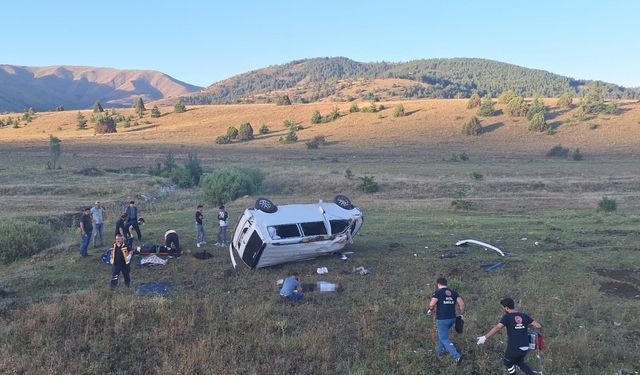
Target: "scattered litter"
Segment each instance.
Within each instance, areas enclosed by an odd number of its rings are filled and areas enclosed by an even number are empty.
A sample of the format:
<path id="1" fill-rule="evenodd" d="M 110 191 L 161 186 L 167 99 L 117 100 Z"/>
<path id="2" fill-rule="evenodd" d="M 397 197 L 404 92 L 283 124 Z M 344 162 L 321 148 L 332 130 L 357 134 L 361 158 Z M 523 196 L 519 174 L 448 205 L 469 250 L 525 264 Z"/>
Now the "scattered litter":
<path id="1" fill-rule="evenodd" d="M 327 274 L 328 272 L 328 271 L 327 267 L 321 267 L 317 268 L 317 273 L 320 274 Z"/>
<path id="2" fill-rule="evenodd" d="M 614 326 L 619 327 L 623 324 L 622 323 L 614 321 L 613 324 Z"/>
<path id="3" fill-rule="evenodd" d="M 494 263 L 484 264 L 480 266 L 485 272 L 490 272 L 504 267 L 506 263 L 502 262 L 496 262 L 498 263 Z"/>
<path id="4" fill-rule="evenodd" d="M 538 240 L 537 242 L 536 240 L 534 243 L 535 246 L 538 246 L 539 244 Z"/>
<path id="5" fill-rule="evenodd" d="M 170 292 L 172 288 L 172 284 L 169 282 L 152 282 L 146 283 L 140 285 L 135 288 L 135 294 L 143 296 L 146 295 L 166 295 Z"/>
<path id="6" fill-rule="evenodd" d="M 430 247 L 426 246 L 425 245 L 425 249 L 428 249 Z"/>
<path id="7" fill-rule="evenodd" d="M 449 251 L 440 255 L 441 259 L 454 258 L 459 256 L 466 255 L 466 252 L 464 251 Z"/>
<path id="8" fill-rule="evenodd" d="M 414 253 L 414 257 L 417 257 L 417 253 Z"/>
<path id="9" fill-rule="evenodd" d="M 522 237 L 521 239 L 522 241 L 526 241 L 529 239 L 526 237 Z"/>
<path id="10" fill-rule="evenodd" d="M 283 284 L 284 280 L 285 279 L 279 279 L 276 281 L 276 285 L 281 286 Z"/>
<path id="11" fill-rule="evenodd" d="M 164 265 L 166 264 L 168 260 L 163 259 L 159 257 L 156 255 L 151 255 L 149 256 L 143 257 L 140 262 L 140 265 L 147 265 L 145 264 L 154 265 Z"/>
<path id="12" fill-rule="evenodd" d="M 357 266 L 359 267 L 354 268 L 353 272 L 360 275 L 365 275 L 369 274 L 369 270 L 362 266 Z"/>
<path id="13" fill-rule="evenodd" d="M 456 246 L 466 245 L 470 243 L 476 244 L 497 251 L 500 255 L 504 257 L 506 255 L 499 249 L 491 245 L 480 241 L 469 239 L 465 240 L 463 240 L 456 242 Z"/>
<path id="14" fill-rule="evenodd" d="M 348 257 L 346 255 L 342 254 L 340 258 L 340 259 L 344 261 L 348 260 Z"/>

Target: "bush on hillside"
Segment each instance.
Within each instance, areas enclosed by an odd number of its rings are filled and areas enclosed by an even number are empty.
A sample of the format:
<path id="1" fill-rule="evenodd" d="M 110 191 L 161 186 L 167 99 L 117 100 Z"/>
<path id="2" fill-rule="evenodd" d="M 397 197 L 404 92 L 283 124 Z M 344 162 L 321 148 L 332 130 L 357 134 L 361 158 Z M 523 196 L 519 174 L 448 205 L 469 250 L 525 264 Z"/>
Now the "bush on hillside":
<path id="1" fill-rule="evenodd" d="M 0 237 L 0 262 L 6 264 L 17 260 L 21 258 L 29 257 L 50 247 L 55 244 L 55 234 L 49 227 L 37 223 L 11 219 L 2 219 L 0 222 L 0 233 L 3 233 Z"/>
<path id="2" fill-rule="evenodd" d="M 216 204 L 223 204 L 234 200 L 245 195 L 252 195 L 259 192 L 265 176 L 263 172 L 255 168 L 240 166 L 228 166 L 211 173 L 205 174 L 202 178 L 202 185 L 206 200 L 211 203 Z"/>
<path id="3" fill-rule="evenodd" d="M 326 139 L 324 135 L 317 135 L 319 136 L 315 136 L 312 140 L 305 142 L 305 146 L 306 145 L 308 149 L 318 149 L 320 145 L 324 146 L 326 143 Z"/>
<path id="4" fill-rule="evenodd" d="M 607 104 L 604 109 L 603 112 L 606 114 L 613 115 L 617 115 L 618 113 L 618 107 L 617 103 L 613 102 L 612 102 L 608 104 Z"/>
<path id="5" fill-rule="evenodd" d="M 498 98 L 498 103 L 503 104 L 507 104 L 513 98 L 517 96 L 517 95 L 514 91 L 510 90 L 503 92 Z"/>
<path id="6" fill-rule="evenodd" d="M 604 111 L 606 107 L 604 103 L 604 97 L 602 94 L 602 89 L 595 87 L 589 87 L 581 101 L 581 109 L 587 114 L 596 114 Z"/>
<path id="7" fill-rule="evenodd" d="M 547 158 L 548 157 L 553 157 L 566 158 L 568 155 L 570 150 L 560 145 L 557 145 L 553 147 L 546 153 Z"/>
<path id="8" fill-rule="evenodd" d="M 266 124 L 263 124 L 259 129 L 259 134 L 265 134 L 269 133 L 270 130 Z"/>
<path id="9" fill-rule="evenodd" d="M 376 176 L 365 176 L 359 177 L 361 181 L 359 185 L 358 184 L 357 189 L 365 193 L 374 193 L 379 191 L 380 189 L 378 183 L 374 181 L 375 177 Z"/>
<path id="10" fill-rule="evenodd" d="M 277 99 L 276 104 L 279 105 L 290 105 L 292 104 L 290 99 L 288 95 L 284 95 L 282 96 L 278 96 Z"/>
<path id="11" fill-rule="evenodd" d="M 480 120 L 475 116 L 472 117 L 472 118 L 463 125 L 462 133 L 465 135 L 480 135 L 482 132 L 482 127 L 480 123 Z"/>
<path id="12" fill-rule="evenodd" d="M 491 97 L 489 96 L 485 96 L 482 100 L 480 107 L 478 108 L 477 115 L 480 116 L 487 117 L 494 116 L 495 114 L 495 110 L 493 101 Z"/>
<path id="13" fill-rule="evenodd" d="M 360 110 L 357 104 L 358 103 L 353 102 L 350 107 L 349 112 L 352 113 L 359 112 Z"/>
<path id="14" fill-rule="evenodd" d="M 157 105 L 154 105 L 151 111 L 151 117 L 153 118 L 157 118 L 161 116 L 161 113 Z"/>
<path id="15" fill-rule="evenodd" d="M 523 98 L 518 96 L 513 96 L 510 100 L 505 107 L 504 111 L 508 115 L 512 117 L 524 117 L 527 113 L 529 105 Z"/>
<path id="16" fill-rule="evenodd" d="M 78 130 L 82 130 L 87 129 L 87 122 L 86 118 L 82 115 L 82 113 L 78 111 L 76 118 L 77 122 L 77 128 Z"/>
<path id="17" fill-rule="evenodd" d="M 322 122 L 322 117 L 319 111 L 317 110 L 315 110 L 312 115 L 310 120 L 311 124 L 318 124 Z"/>
<path id="18" fill-rule="evenodd" d="M 93 112 L 96 113 L 100 113 L 104 112 L 104 110 L 99 101 L 97 101 L 94 103 Z"/>
<path id="19" fill-rule="evenodd" d="M 530 120 L 528 129 L 531 131 L 535 131 L 542 132 L 548 130 L 548 126 L 547 124 L 543 113 L 538 112 Z"/>
<path id="20" fill-rule="evenodd" d="M 238 131 L 238 139 L 242 141 L 255 139 L 254 138 L 252 125 L 248 122 L 241 124 Z"/>
<path id="21" fill-rule="evenodd" d="M 187 111 L 186 107 L 182 99 L 179 99 L 178 102 L 175 103 L 174 108 L 174 112 L 177 113 L 183 113 Z"/>
<path id="22" fill-rule="evenodd" d="M 236 139 L 238 135 L 238 129 L 232 126 L 230 126 L 227 130 L 226 136 L 230 139 Z"/>
<path id="23" fill-rule="evenodd" d="M 469 99 L 467 102 L 466 107 L 468 109 L 479 107 L 481 103 L 481 98 L 479 94 L 478 93 L 474 93 Z"/>
<path id="24" fill-rule="evenodd" d="M 605 196 L 601 200 L 598 204 L 598 208 L 597 211 L 602 212 L 612 212 L 616 210 L 617 208 L 617 203 L 615 199 L 612 199 Z"/>
<path id="25" fill-rule="evenodd" d="M 536 114 L 540 113 L 544 116 L 546 113 L 546 108 L 543 101 L 541 97 L 537 96 L 533 101 L 529 107 L 528 106 L 526 117 L 527 115 L 527 120 L 531 122 L 533 118 Z"/>
<path id="26" fill-rule="evenodd" d="M 215 143 L 218 144 L 227 144 L 231 143 L 231 139 L 229 136 L 225 135 L 221 135 L 217 137 L 216 136 Z"/>
<path id="27" fill-rule="evenodd" d="M 560 96 L 558 100 L 557 105 L 562 108 L 571 108 L 573 105 L 573 97 L 571 93 L 567 92 L 566 92 Z"/>
<path id="28" fill-rule="evenodd" d="M 573 153 L 572 155 L 572 159 L 575 161 L 579 161 L 583 160 L 583 154 L 581 153 L 579 148 L 576 148 Z"/>
<path id="29" fill-rule="evenodd" d="M 406 115 L 405 109 L 403 105 L 401 104 L 394 108 L 393 117 L 402 117 Z"/>
<path id="30" fill-rule="evenodd" d="M 116 127 L 116 121 L 111 117 L 107 115 L 99 114 L 94 118 L 96 122 L 94 130 L 95 134 L 102 134 L 115 133 L 117 132 Z"/>
<path id="31" fill-rule="evenodd" d="M 279 142 L 286 144 L 294 143 L 298 141 L 298 137 L 296 131 L 291 130 L 291 131 L 288 132 L 286 136 L 283 136 L 279 138 Z"/>

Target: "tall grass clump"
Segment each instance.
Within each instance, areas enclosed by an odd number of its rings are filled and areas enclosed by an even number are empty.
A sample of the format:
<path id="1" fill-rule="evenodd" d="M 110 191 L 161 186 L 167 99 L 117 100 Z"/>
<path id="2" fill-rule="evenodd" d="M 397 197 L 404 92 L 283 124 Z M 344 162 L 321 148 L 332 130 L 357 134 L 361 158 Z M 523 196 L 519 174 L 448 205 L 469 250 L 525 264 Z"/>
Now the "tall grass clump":
<path id="1" fill-rule="evenodd" d="M 482 127 L 480 123 L 480 120 L 475 116 L 472 117 L 472 118 L 463 125 L 462 132 L 465 135 L 480 135 L 482 132 Z"/>
<path id="2" fill-rule="evenodd" d="M 220 169 L 212 173 L 207 173 L 202 177 L 201 181 L 206 201 L 216 204 L 223 204 L 234 200 L 245 195 L 252 195 L 258 193 L 261 187 L 265 176 L 263 172 L 258 169 L 244 166 L 228 166 Z"/>
<path id="3" fill-rule="evenodd" d="M 598 207 L 597 211 L 600 212 L 611 212 L 616 211 L 617 207 L 617 203 L 615 199 L 609 198 L 605 196 L 601 200 L 598 204 Z"/>
<path id="4" fill-rule="evenodd" d="M 365 193 L 373 193 L 377 192 L 381 189 L 380 188 L 377 182 L 374 181 L 375 177 L 376 176 L 365 176 L 359 177 L 361 181 L 357 188 L 359 190 Z"/>
<path id="5" fill-rule="evenodd" d="M 55 244 L 55 236 L 52 230 L 48 227 L 41 224 L 12 219 L 2 219 L 0 222 L 0 233 L 3 233 L 0 237 L 0 262 L 6 264 L 35 254 Z"/>

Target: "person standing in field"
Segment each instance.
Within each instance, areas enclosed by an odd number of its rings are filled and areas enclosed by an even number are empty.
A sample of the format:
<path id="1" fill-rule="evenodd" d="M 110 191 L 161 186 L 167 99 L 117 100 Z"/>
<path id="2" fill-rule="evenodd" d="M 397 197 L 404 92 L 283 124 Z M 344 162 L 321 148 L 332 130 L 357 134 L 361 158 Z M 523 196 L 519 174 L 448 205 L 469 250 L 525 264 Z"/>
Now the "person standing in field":
<path id="1" fill-rule="evenodd" d="M 203 214 L 203 209 L 204 211 L 203 205 L 198 205 L 195 215 L 196 238 L 196 243 L 197 247 L 206 244 L 205 237 L 205 232 L 203 222 L 204 217 Z"/>
<path id="2" fill-rule="evenodd" d="M 91 208 L 91 213 L 92 221 L 94 226 L 95 234 L 93 238 L 93 247 L 96 248 L 97 246 L 97 240 L 99 237 L 99 247 L 104 245 L 103 231 L 104 233 L 104 223 L 107 219 L 107 215 L 106 210 L 102 207 L 100 202 L 96 200 L 94 207 Z"/>
<path id="3" fill-rule="evenodd" d="M 123 213 L 116 222 L 115 227 L 115 236 L 120 235 L 124 238 L 126 237 L 126 223 L 128 222 L 128 218 L 126 213 Z"/>
<path id="4" fill-rule="evenodd" d="M 119 276 L 121 272 L 124 277 L 125 287 L 130 288 L 130 263 L 133 252 L 124 244 L 124 239 L 122 235 L 118 234 L 115 238 L 115 243 L 113 244 L 110 262 L 112 266 L 111 288 L 114 289 L 118 286 Z"/>
<path id="5" fill-rule="evenodd" d="M 137 234 L 137 237 L 140 242 L 142 237 L 141 232 L 138 223 L 138 210 L 136 206 L 134 201 L 133 200 L 129 202 L 129 206 L 127 208 L 125 212 L 127 213 L 128 219 L 128 223 L 126 224 L 133 226 L 133 228 Z"/>
<path id="6" fill-rule="evenodd" d="M 217 241 L 216 245 L 221 246 L 225 246 L 227 243 L 227 234 L 228 218 L 228 214 L 223 205 L 222 204 L 219 208 L 218 216 L 217 217 L 219 225 L 219 228 L 217 237 Z"/>
<path id="7" fill-rule="evenodd" d="M 449 330 L 455 324 L 456 316 L 456 304 L 459 308 L 461 317 L 464 313 L 465 305 L 463 300 L 456 291 L 447 287 L 447 279 L 443 277 L 437 279 L 436 283 L 438 289 L 434 292 L 428 305 L 427 315 L 431 315 L 433 309 L 437 306 L 436 315 L 436 328 L 438 335 L 437 355 L 442 356 L 449 352 L 453 358 L 456 364 L 460 364 L 463 356 L 458 352 L 456 348 L 449 338 Z"/>
<path id="8" fill-rule="evenodd" d="M 485 343 L 487 339 L 491 337 L 498 332 L 504 327 L 507 327 L 508 342 L 506 351 L 504 355 L 503 362 L 509 374 L 516 374 L 516 368 L 518 368 L 528 375 L 532 375 L 537 374 L 524 362 L 529 349 L 529 341 L 528 328 L 540 329 L 542 325 L 523 312 L 519 312 L 515 310 L 515 301 L 511 298 L 505 298 L 500 301 L 504 314 L 500 321 L 488 332 L 484 335 L 477 338 L 477 344 L 481 345 Z"/>
<path id="9" fill-rule="evenodd" d="M 91 240 L 92 236 L 93 227 L 90 208 L 88 207 L 84 209 L 79 225 L 81 237 L 80 251 L 80 255 L 83 257 L 89 256 L 88 255 L 87 249 Z"/>

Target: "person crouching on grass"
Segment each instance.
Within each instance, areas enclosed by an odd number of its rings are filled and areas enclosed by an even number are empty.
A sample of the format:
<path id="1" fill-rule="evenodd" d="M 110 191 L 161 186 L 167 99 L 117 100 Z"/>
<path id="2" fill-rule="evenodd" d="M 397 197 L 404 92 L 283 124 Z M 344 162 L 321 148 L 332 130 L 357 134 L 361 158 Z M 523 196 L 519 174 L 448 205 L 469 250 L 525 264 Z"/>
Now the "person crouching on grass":
<path id="1" fill-rule="evenodd" d="M 115 238 L 115 242 L 113 246 L 110 261 L 112 268 L 111 288 L 114 289 L 118 286 L 119 275 L 121 271 L 124 277 L 125 286 L 130 288 L 130 263 L 133 251 L 128 248 L 124 243 L 124 237 L 118 233 Z"/>

